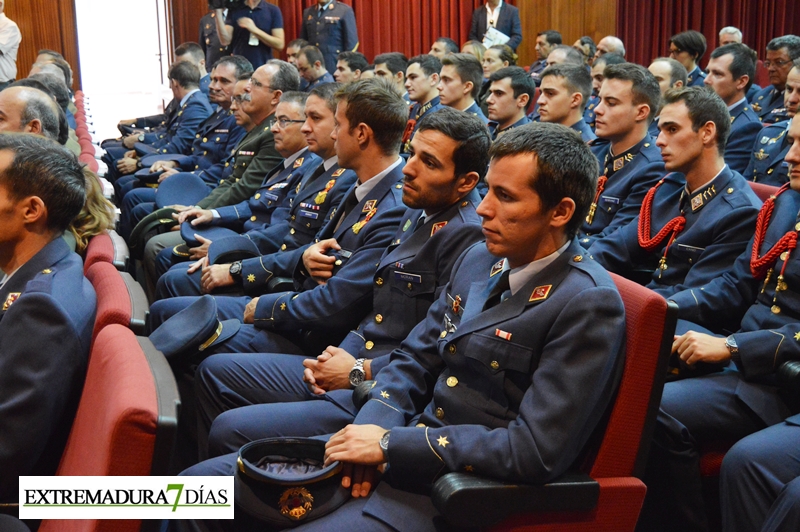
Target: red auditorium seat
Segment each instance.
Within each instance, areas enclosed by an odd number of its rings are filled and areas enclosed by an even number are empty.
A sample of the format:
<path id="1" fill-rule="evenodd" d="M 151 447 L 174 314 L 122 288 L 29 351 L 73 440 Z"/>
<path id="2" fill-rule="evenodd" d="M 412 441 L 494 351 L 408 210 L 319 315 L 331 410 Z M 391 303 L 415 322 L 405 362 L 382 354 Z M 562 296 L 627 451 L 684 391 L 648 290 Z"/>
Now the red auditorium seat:
<path id="1" fill-rule="evenodd" d="M 748 183 L 757 196 L 763 201 L 766 201 L 770 196 L 775 194 L 779 189 L 779 187 L 764 184 L 750 181 Z"/>
<path id="2" fill-rule="evenodd" d="M 123 238 L 114 231 L 110 230 L 91 238 L 87 247 L 84 262 L 84 274 L 96 262 L 109 262 L 121 271 L 126 269 L 129 258 L 129 249 Z"/>
<path id="3" fill-rule="evenodd" d="M 524 486 L 487 479 L 464 473 L 449 473 L 435 483 L 432 496 L 435 506 L 450 523 L 458 527 L 489 527 L 494 531 L 564 532 L 568 531 L 619 532 L 634 530 L 647 488 L 641 481 L 665 378 L 677 316 L 677 307 L 648 289 L 612 274 L 623 300 L 626 311 L 627 348 L 624 372 L 603 439 L 588 475 L 581 473 L 567 475 L 562 479 L 544 486 Z"/>
<path id="4" fill-rule="evenodd" d="M 93 286 L 97 295 L 97 311 L 93 333 L 94 339 L 104 327 L 113 324 L 118 324 L 129 328 L 136 334 L 145 334 L 145 324 L 149 305 L 143 289 L 127 272 L 119 272 L 112 264 L 105 262 L 96 262 L 87 271 L 86 276 Z"/>
<path id="5" fill-rule="evenodd" d="M 169 474 L 169 465 L 176 435 L 177 418 L 180 401 L 172 371 L 162 353 L 156 350 L 147 338 L 137 337 L 129 330 L 119 325 L 110 325 L 101 331 L 92 349 L 86 380 L 73 426 L 56 474 L 62 476 L 157 476 Z M 157 530 L 158 522 L 132 520 L 44 520 L 39 532 L 137 532 L 141 530 Z"/>

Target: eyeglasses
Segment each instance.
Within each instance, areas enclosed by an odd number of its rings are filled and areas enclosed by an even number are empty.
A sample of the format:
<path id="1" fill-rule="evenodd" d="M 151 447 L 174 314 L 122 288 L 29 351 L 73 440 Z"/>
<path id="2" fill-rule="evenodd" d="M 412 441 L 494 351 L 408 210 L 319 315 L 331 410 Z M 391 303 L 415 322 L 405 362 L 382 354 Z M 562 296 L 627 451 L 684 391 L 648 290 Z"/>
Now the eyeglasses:
<path id="1" fill-rule="evenodd" d="M 260 82 L 252 76 L 249 81 L 254 86 L 259 89 L 263 88 L 267 90 L 272 91 L 271 87 Z"/>
<path id="2" fill-rule="evenodd" d="M 790 60 L 778 60 L 774 61 L 766 60 L 763 63 L 764 67 L 769 68 L 770 68 L 771 65 L 775 65 L 776 67 L 781 68 L 788 64 L 789 64 L 793 62 Z"/>
<path id="3" fill-rule="evenodd" d="M 280 119 L 277 119 L 273 124 L 274 125 L 278 125 L 281 129 L 285 129 L 289 124 L 298 123 L 303 123 L 306 121 L 304 120 Z"/>
<path id="4" fill-rule="evenodd" d="M 245 101 L 250 101 L 250 99 L 249 95 L 245 93 L 246 94 L 236 95 L 232 96 L 231 99 L 232 102 L 241 103 Z"/>
<path id="5" fill-rule="evenodd" d="M 676 56 L 684 52 L 685 50 L 677 48 L 671 49 L 673 48 L 669 49 L 669 55 L 672 56 Z"/>

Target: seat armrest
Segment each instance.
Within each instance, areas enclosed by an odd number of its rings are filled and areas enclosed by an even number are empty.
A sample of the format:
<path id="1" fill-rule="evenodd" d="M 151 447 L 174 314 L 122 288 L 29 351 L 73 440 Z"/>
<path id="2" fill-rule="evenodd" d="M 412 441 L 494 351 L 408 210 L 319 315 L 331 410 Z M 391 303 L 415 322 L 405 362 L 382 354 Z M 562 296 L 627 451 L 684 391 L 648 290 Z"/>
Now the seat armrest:
<path id="1" fill-rule="evenodd" d="M 288 291 L 295 291 L 295 287 L 294 280 L 290 278 L 286 277 L 274 277 L 268 281 L 267 287 L 269 293 L 283 292 Z"/>
<path id="2" fill-rule="evenodd" d="M 130 255 L 129 248 L 123 237 L 113 230 L 109 230 L 108 232 L 111 238 L 114 249 L 114 253 L 113 264 L 118 271 L 127 271 Z"/>
<path id="3" fill-rule="evenodd" d="M 138 336 L 142 336 L 146 335 L 146 326 L 147 316 L 149 312 L 149 302 L 145 293 L 141 285 L 127 272 L 120 272 L 128 292 L 131 304 L 131 319 L 128 327 Z"/>
<path id="4" fill-rule="evenodd" d="M 544 485 L 530 485 L 510 483 L 464 473 L 450 473 L 437 480 L 432 489 L 432 500 L 435 507 L 451 525 L 467 528 L 491 526 L 515 514 L 535 512 L 584 512 L 593 510 L 598 504 L 600 485 L 586 474 L 578 473 L 567 474 L 552 482 Z"/>

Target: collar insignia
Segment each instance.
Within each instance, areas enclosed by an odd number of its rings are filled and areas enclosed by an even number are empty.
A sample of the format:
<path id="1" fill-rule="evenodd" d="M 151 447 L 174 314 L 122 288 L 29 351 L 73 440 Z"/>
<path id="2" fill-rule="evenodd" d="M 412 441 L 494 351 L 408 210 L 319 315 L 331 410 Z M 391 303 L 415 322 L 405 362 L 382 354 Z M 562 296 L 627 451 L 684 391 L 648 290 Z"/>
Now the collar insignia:
<path id="1" fill-rule="evenodd" d="M 343 174 L 343 173 L 347 170 L 343 168 L 339 168 L 339 169 L 332 173 L 332 177 L 336 177 L 337 178 Z"/>
<path id="2" fill-rule="evenodd" d="M 529 299 L 529 302 L 535 302 L 544 300 L 548 297 L 550 292 L 552 288 L 552 285 L 542 285 L 544 286 L 539 286 L 534 289 Z"/>
<path id="3" fill-rule="evenodd" d="M 17 292 L 15 293 L 10 293 L 7 298 L 3 305 L 2 309 L 3 311 L 7 311 L 10 306 L 20 297 L 21 293 Z"/>
<path id="4" fill-rule="evenodd" d="M 303 164 L 304 160 L 304 158 L 302 157 L 300 157 L 296 159 L 293 165 L 293 168 L 298 168 Z"/>
<path id="5" fill-rule="evenodd" d="M 441 221 L 443 222 L 434 223 L 432 227 L 430 236 L 432 237 L 437 232 L 446 226 L 448 222 L 446 221 Z"/>
<path id="6" fill-rule="evenodd" d="M 368 212 L 374 208 L 377 202 L 378 201 L 373 199 L 366 202 L 362 210 L 362 214 Z"/>
<path id="7" fill-rule="evenodd" d="M 497 274 L 500 273 L 503 269 L 505 259 L 501 259 L 501 260 L 494 264 L 491 269 L 490 273 L 490 277 L 492 277 Z"/>

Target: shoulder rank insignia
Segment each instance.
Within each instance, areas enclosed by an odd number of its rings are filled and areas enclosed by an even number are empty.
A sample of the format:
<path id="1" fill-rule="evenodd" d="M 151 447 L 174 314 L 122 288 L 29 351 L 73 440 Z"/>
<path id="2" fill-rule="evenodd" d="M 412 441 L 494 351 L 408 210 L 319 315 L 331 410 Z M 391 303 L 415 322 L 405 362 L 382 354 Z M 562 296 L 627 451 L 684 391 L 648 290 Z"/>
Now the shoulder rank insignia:
<path id="1" fill-rule="evenodd" d="M 362 214 L 370 211 L 375 208 L 376 202 L 378 201 L 373 199 L 366 202 L 362 210 Z"/>
<path id="2" fill-rule="evenodd" d="M 296 159 L 293 165 L 293 168 L 298 168 L 303 164 L 304 160 L 305 159 L 301 157 L 297 159 Z"/>
<path id="3" fill-rule="evenodd" d="M 535 302 L 544 300 L 548 297 L 550 292 L 552 288 L 552 285 L 542 285 L 544 286 L 539 286 L 534 289 L 529 299 L 529 302 Z"/>
<path id="4" fill-rule="evenodd" d="M 327 197 L 327 193 L 331 190 L 336 183 L 336 179 L 331 179 L 326 185 L 323 191 L 319 192 L 315 199 L 315 203 L 318 205 L 324 203 Z"/>
<path id="5" fill-rule="evenodd" d="M 18 293 L 10 293 L 7 298 L 3 305 L 2 310 L 5 311 L 20 297 L 21 293 L 16 292 Z"/>
<path id="6" fill-rule="evenodd" d="M 491 269 L 490 273 L 490 277 L 492 277 L 497 274 L 499 273 L 503 270 L 504 264 L 505 259 L 501 259 L 501 260 L 494 264 Z"/>
<path id="7" fill-rule="evenodd" d="M 332 177 L 338 178 L 340 176 L 347 170 L 343 168 L 339 168 L 339 169 L 332 173 Z"/>
<path id="8" fill-rule="evenodd" d="M 446 221 L 441 221 L 443 222 L 434 223 L 432 227 L 430 237 L 434 236 L 437 232 L 446 226 L 448 222 Z"/>

